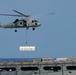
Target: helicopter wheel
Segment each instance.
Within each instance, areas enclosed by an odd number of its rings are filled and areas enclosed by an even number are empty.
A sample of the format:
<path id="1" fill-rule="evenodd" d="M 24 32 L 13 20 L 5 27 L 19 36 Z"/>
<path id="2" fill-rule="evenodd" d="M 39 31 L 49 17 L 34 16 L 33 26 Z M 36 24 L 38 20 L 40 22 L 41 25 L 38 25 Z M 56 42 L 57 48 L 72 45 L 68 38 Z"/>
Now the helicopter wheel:
<path id="1" fill-rule="evenodd" d="M 17 32 L 17 30 L 14 31 Z"/>
<path id="2" fill-rule="evenodd" d="M 35 28 L 32 29 L 35 30 Z"/>

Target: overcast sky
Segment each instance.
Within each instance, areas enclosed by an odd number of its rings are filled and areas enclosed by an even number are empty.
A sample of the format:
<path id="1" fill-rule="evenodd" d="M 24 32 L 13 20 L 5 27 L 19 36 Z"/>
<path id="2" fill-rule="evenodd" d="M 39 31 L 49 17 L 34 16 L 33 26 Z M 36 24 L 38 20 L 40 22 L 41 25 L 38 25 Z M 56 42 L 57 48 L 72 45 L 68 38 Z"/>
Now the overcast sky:
<path id="1" fill-rule="evenodd" d="M 26 28 L 20 29 L 19 28 L 17 33 L 14 32 L 15 29 L 0 29 L 0 58 L 30 58 L 51 57 L 67 57 L 76 56 L 76 0 L 0 0 L 0 13 L 16 14 L 18 13 L 13 12 L 14 9 L 26 14 L 30 15 L 34 15 L 45 14 L 54 12 L 56 14 L 52 15 L 48 15 L 42 16 L 39 18 L 35 18 L 41 23 L 41 27 L 36 28 L 35 32 L 34 30 L 33 32 L 32 29 L 29 29 L 27 33 L 28 33 L 28 45 L 37 47 L 36 48 L 36 51 L 32 52 L 20 52 L 19 50 L 19 46 L 27 45 L 25 44 L 26 40 Z M 16 19 L 21 19 L 18 17 L 10 17 L 0 16 L 0 23 L 2 24 L 6 24 L 12 22 Z"/>

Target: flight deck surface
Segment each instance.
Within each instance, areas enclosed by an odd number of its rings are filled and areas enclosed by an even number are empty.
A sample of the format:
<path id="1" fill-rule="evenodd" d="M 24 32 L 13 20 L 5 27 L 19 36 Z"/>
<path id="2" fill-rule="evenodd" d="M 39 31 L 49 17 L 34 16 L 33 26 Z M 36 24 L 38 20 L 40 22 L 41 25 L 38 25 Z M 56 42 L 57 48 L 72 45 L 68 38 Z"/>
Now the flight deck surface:
<path id="1" fill-rule="evenodd" d="M 0 74 L 3 75 L 8 75 L 6 74 L 11 75 L 9 74 L 14 75 L 69 75 L 67 74 L 75 75 L 76 73 L 76 58 L 0 58 Z"/>

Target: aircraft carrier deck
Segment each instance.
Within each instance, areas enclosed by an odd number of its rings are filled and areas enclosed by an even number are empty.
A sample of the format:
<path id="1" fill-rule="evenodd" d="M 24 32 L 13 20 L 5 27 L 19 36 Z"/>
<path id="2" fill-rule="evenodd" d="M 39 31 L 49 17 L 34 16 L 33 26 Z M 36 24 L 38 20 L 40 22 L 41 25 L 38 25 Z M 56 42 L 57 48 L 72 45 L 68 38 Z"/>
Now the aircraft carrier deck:
<path id="1" fill-rule="evenodd" d="M 20 58 L 22 59 L 17 58 L 19 59 L 13 58 L 6 58 L 8 59 L 4 58 L 1 58 L 0 61 L 0 75 L 76 75 L 76 58 L 74 57 L 70 57 L 72 58 L 29 58 L 25 59 L 24 57 L 24 59 Z"/>

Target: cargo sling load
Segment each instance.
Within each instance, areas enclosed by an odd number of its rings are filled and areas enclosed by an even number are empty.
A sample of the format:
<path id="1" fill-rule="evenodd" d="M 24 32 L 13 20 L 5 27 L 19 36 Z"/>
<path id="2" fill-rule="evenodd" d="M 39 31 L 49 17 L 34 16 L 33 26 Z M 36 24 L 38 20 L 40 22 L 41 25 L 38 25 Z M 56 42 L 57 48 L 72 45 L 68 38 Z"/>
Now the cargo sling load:
<path id="1" fill-rule="evenodd" d="M 22 51 L 35 51 L 35 46 L 20 46 L 19 50 Z"/>

